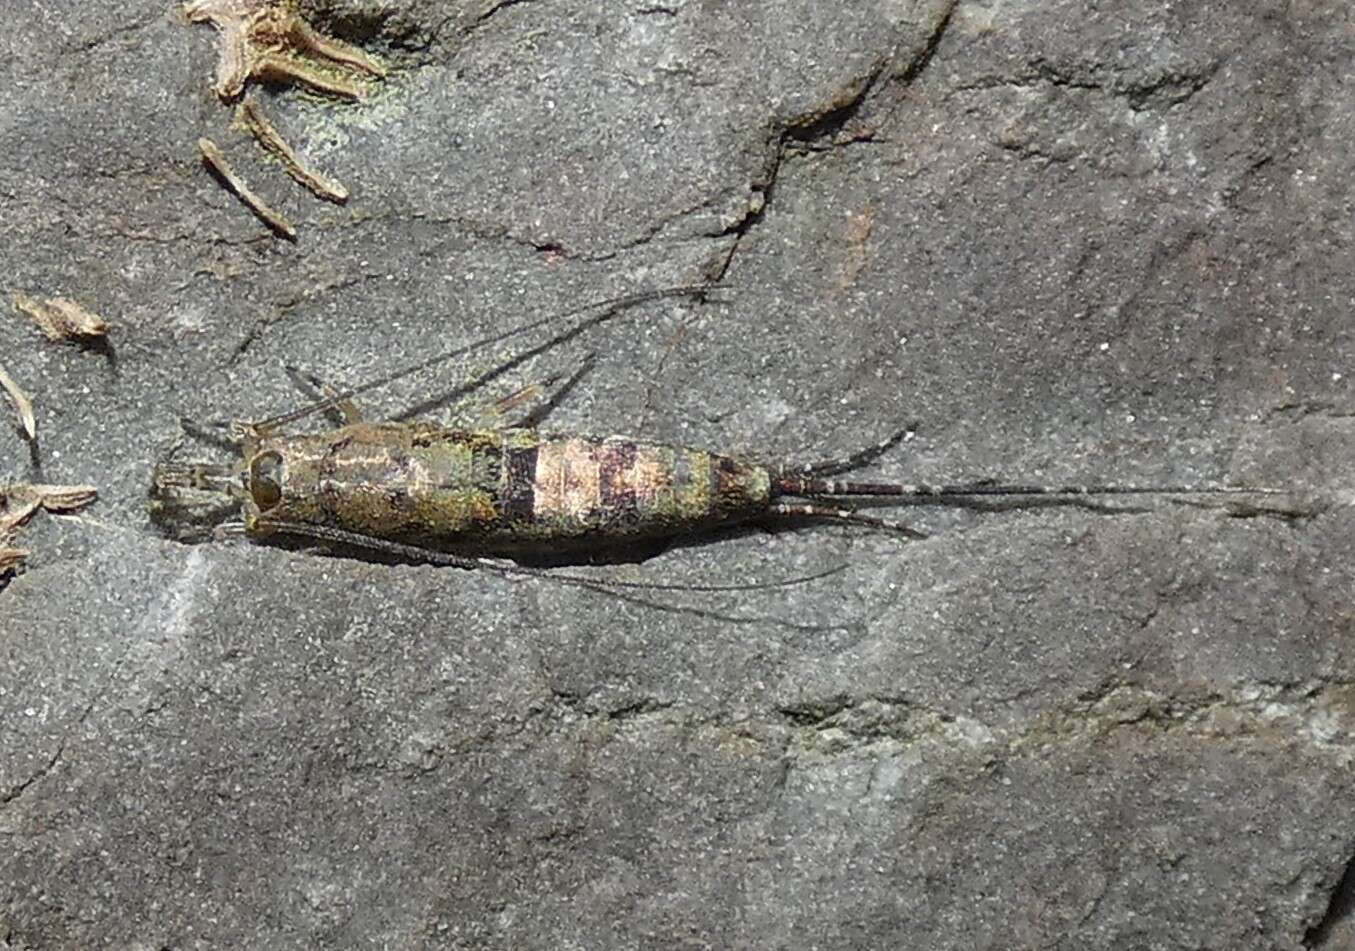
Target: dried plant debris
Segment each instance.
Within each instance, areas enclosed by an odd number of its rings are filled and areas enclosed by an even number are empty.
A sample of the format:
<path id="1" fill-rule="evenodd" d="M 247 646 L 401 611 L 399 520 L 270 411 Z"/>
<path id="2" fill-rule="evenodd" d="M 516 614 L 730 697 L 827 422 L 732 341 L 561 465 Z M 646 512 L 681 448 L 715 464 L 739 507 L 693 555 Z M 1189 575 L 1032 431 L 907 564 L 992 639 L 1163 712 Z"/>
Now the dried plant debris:
<path id="1" fill-rule="evenodd" d="M 103 318 L 70 299 L 59 297 L 40 300 L 16 291 L 11 297 L 17 310 L 32 319 L 48 338 L 54 341 L 72 341 L 88 344 L 106 336 L 109 327 Z"/>
<path id="2" fill-rule="evenodd" d="M 241 201 L 275 232 L 291 240 L 296 240 L 296 230 L 292 223 L 280 212 L 274 209 L 245 183 L 233 169 L 218 146 L 209 139 L 203 137 L 198 140 L 199 149 L 203 158 L 212 170 Z"/>
<path id="3" fill-rule="evenodd" d="M 317 92 L 353 100 L 362 98 L 364 79 L 385 77 L 386 69 L 364 51 L 316 32 L 297 11 L 296 0 L 188 0 L 183 7 L 190 22 L 210 22 L 220 33 L 215 89 L 221 100 L 235 102 L 250 80 L 303 85 Z"/>
<path id="4" fill-rule="evenodd" d="M 37 434 L 37 428 L 31 398 L 26 394 L 6 371 L 0 365 L 0 388 L 3 388 L 13 403 L 24 431 L 29 441 L 35 442 Z"/>
<path id="5" fill-rule="evenodd" d="M 362 99 L 368 82 L 386 77 L 386 67 L 364 51 L 316 31 L 299 13 L 296 0 L 186 0 L 183 11 L 191 22 L 208 22 L 219 31 L 215 92 L 225 103 L 239 101 L 251 81 L 303 86 L 315 92 L 349 100 Z M 319 197 L 342 204 L 349 194 L 342 185 L 305 165 L 252 99 L 246 99 L 237 110 L 237 119 L 249 129 L 261 146 L 279 159 L 289 174 Z M 294 240 L 294 227 L 247 188 L 228 169 L 215 146 L 211 155 L 201 139 L 199 145 L 208 161 L 242 198 L 274 231 Z"/>
<path id="6" fill-rule="evenodd" d="M 254 136 L 261 146 L 276 157 L 292 177 L 319 197 L 340 204 L 346 202 L 349 196 L 347 189 L 341 184 L 318 171 L 308 167 L 282 137 L 263 112 L 254 96 L 247 96 L 236 108 L 236 117 Z"/>
<path id="7" fill-rule="evenodd" d="M 16 547 L 15 542 L 21 529 L 38 509 L 56 513 L 72 512 L 90 504 L 97 496 L 97 489 L 89 485 L 67 486 L 18 484 L 0 487 L 0 578 L 20 567 L 29 554 L 26 550 Z"/>
<path id="8" fill-rule="evenodd" d="M 28 551 L 24 549 L 12 548 L 0 543 L 0 579 L 20 567 L 29 555 Z"/>

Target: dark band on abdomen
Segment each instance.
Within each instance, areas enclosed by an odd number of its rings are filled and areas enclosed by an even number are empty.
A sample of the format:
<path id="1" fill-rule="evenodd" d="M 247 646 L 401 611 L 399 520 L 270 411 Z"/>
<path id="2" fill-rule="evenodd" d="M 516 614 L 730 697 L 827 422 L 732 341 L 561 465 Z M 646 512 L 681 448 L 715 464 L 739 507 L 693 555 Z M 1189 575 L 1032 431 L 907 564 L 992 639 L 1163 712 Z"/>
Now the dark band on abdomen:
<path id="1" fill-rule="evenodd" d="M 500 500 L 501 517 L 507 522 L 520 524 L 533 522 L 535 510 L 535 484 L 538 455 L 538 446 L 520 448 L 504 448 L 505 477 Z"/>
<path id="2" fill-rule="evenodd" d="M 599 454 L 600 473 L 599 478 L 600 507 L 608 524 L 620 525 L 633 524 L 636 520 L 639 509 L 636 488 L 630 477 L 637 461 L 637 446 L 630 442 L 609 442 L 603 446 Z"/>

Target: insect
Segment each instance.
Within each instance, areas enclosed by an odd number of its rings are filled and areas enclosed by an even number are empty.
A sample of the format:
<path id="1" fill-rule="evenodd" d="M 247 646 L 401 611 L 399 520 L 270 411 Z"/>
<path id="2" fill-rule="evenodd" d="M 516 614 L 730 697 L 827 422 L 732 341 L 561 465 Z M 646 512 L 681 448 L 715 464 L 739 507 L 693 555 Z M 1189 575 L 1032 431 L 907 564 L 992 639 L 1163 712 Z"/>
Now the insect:
<path id="1" fill-rule="evenodd" d="M 494 559 L 582 553 L 692 535 L 751 521 L 828 519 L 886 529 L 914 538 L 922 533 L 836 504 L 845 497 L 926 500 L 991 496 L 1093 496 L 1180 493 L 1208 495 L 1266 491 L 1218 487 L 1048 486 L 983 483 L 932 485 L 838 480 L 836 476 L 867 464 L 902 439 L 902 433 L 841 461 L 780 467 L 737 456 L 622 437 L 543 432 L 531 425 L 496 428 L 451 428 L 431 422 L 372 422 L 360 416 L 352 397 L 490 342 L 486 340 L 464 347 L 300 409 L 259 422 L 233 424 L 234 442 L 240 454 L 234 464 L 159 464 L 151 486 L 153 514 L 174 526 L 188 515 L 208 524 L 239 516 L 228 528 L 255 540 L 303 540 L 423 563 L 523 572 Z M 646 292 L 575 310 L 602 310 L 528 353 L 535 354 L 642 301 L 704 293 L 705 286 Z M 344 424 L 328 432 L 292 434 L 285 427 L 316 412 L 340 411 Z M 490 339 L 496 341 L 557 319 L 549 317 Z"/>

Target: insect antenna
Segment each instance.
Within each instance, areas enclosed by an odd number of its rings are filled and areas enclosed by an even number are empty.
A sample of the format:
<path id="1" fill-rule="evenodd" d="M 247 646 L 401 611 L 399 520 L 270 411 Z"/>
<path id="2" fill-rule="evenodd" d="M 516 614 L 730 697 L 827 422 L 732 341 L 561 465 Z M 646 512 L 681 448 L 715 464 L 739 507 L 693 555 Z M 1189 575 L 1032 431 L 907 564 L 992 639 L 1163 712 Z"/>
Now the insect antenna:
<path id="1" fill-rule="evenodd" d="M 730 613 L 687 604 L 671 603 L 647 598 L 633 592 L 600 588 L 592 588 L 588 585 L 580 585 L 620 601 L 646 608 L 673 614 L 686 615 L 728 624 L 747 625 L 773 625 L 801 633 L 818 634 L 829 631 L 846 630 L 847 624 L 843 622 L 833 624 L 817 623 L 784 617 L 750 614 Z"/>
<path id="2" fill-rule="evenodd" d="M 316 402 L 253 424 L 253 430 L 260 434 L 275 430 L 316 413 L 328 410 L 352 399 L 486 346 L 502 342 L 530 331 L 600 309 L 601 313 L 578 324 L 549 342 L 551 346 L 610 319 L 622 310 L 644 303 L 678 297 L 702 298 L 717 288 L 715 284 L 705 283 L 650 290 L 594 302 L 534 320 L 441 353 Z"/>

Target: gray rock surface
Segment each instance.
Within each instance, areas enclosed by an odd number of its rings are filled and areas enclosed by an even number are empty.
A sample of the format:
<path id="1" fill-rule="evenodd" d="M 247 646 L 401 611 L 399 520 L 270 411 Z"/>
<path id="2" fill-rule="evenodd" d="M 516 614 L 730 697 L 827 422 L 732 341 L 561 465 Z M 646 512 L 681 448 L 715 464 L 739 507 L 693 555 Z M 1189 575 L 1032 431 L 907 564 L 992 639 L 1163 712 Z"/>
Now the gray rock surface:
<path id="1" fill-rule="evenodd" d="M 97 484 L 101 501 L 78 518 L 37 517 L 23 538 L 35 554 L 0 599 L 0 947 L 31 948 L 331 947 L 1292 949 L 1353 947 L 1355 754 L 1354 485 L 1355 13 L 1339 2 L 672 1 L 659 4 L 312 0 L 314 22 L 384 58 L 392 75 L 359 105 L 274 89 L 263 100 L 285 135 L 354 192 L 346 207 L 317 202 L 258 152 L 210 90 L 216 37 L 162 0 L 19 1 L 0 32 L 0 289 L 74 297 L 113 323 L 111 356 L 48 343 L 18 313 L 0 311 L 0 360 L 38 399 L 41 472 L 14 427 L 0 427 L 6 477 Z M 901 515 L 932 535 L 920 543 L 834 525 L 738 534 L 583 573 L 669 582 L 778 578 L 846 563 L 833 580 L 751 593 L 610 597 L 542 580 L 373 563 L 248 544 L 181 545 L 156 535 L 145 509 L 150 465 L 182 440 L 178 419 L 250 419 L 297 404 L 284 363 L 353 384 L 475 336 L 615 293 L 719 277 L 719 301 L 647 306 L 601 326 L 501 380 L 496 395 L 597 354 L 598 365 L 551 419 L 556 428 L 625 433 L 794 460 L 840 456 L 909 424 L 916 435 L 873 466 L 879 478 L 1274 484 L 1297 490 L 1280 515 L 1181 506 L 909 508 Z M 199 165 L 197 137 L 213 136 L 255 187 L 299 224 L 295 245 L 275 238 Z M 460 363 L 369 396 L 370 412 L 394 416 L 465 378 Z"/>

